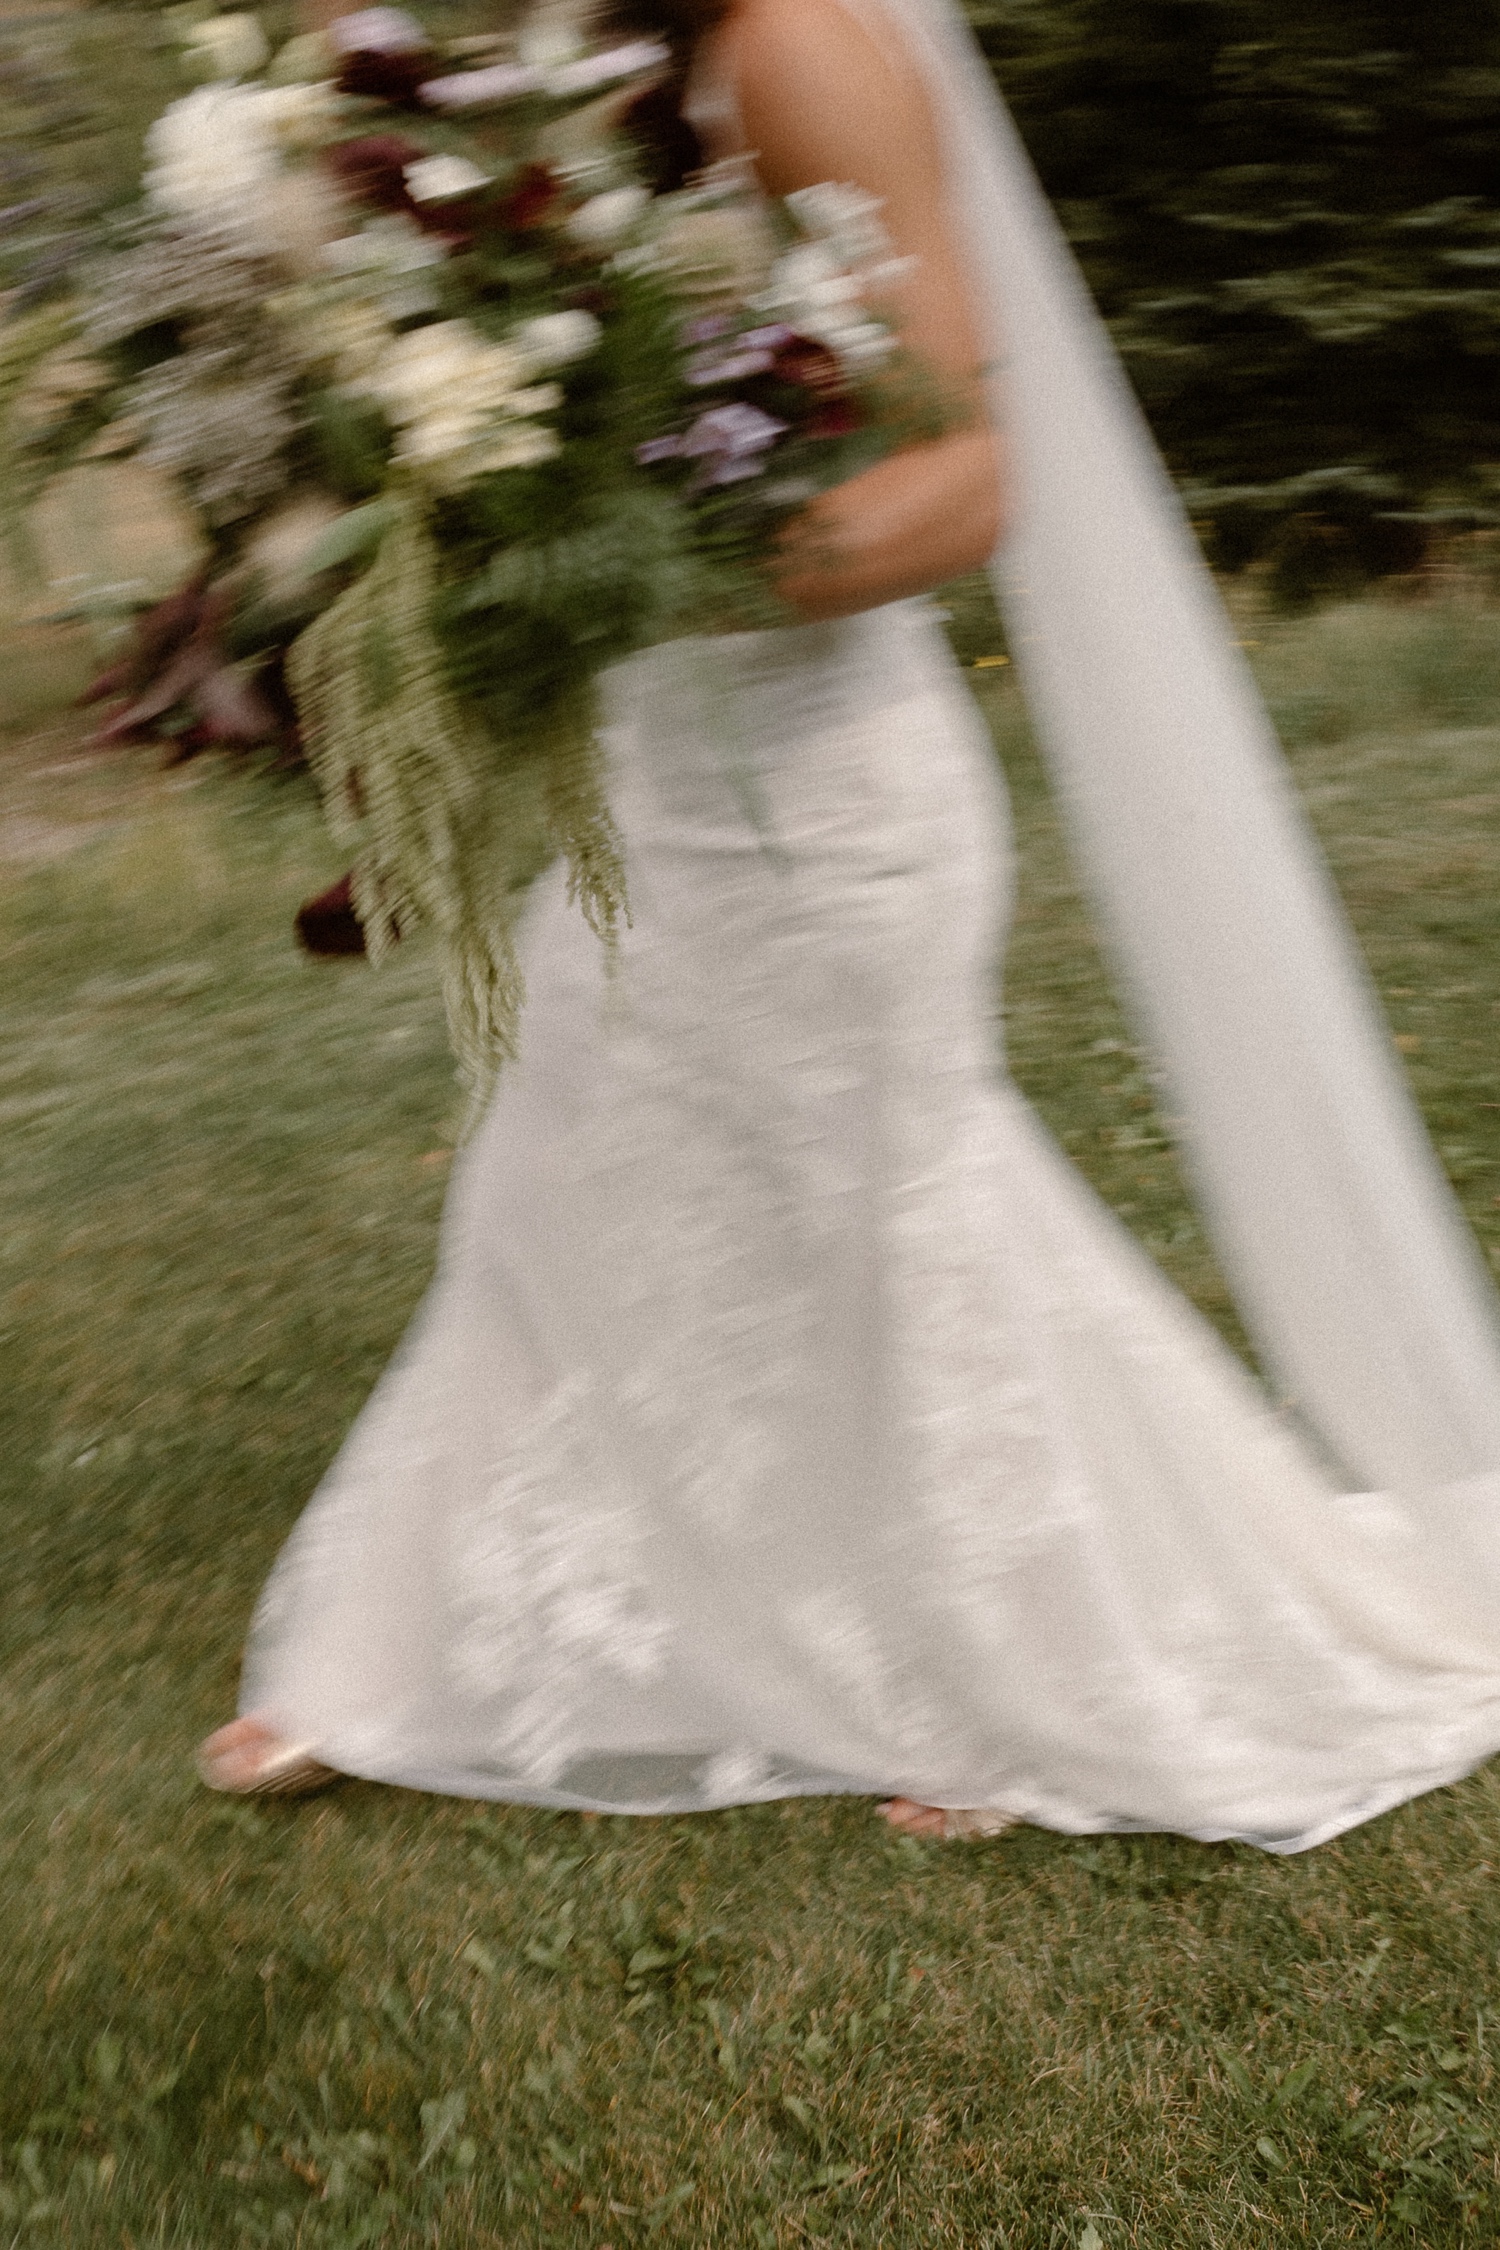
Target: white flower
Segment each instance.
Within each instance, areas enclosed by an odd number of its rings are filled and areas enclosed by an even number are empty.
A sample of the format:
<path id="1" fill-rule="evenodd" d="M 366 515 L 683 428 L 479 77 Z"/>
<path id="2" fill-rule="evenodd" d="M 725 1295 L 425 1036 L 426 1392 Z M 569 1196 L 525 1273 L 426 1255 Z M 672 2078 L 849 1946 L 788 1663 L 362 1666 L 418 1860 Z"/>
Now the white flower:
<path id="1" fill-rule="evenodd" d="M 743 304 L 767 286 L 776 255 L 776 241 L 765 206 L 748 167 L 737 163 L 715 167 L 696 188 L 655 199 L 645 248 L 653 265 L 667 274 L 678 291 L 691 297 Z M 622 257 L 637 266 L 636 252 L 628 251 Z"/>
<path id="2" fill-rule="evenodd" d="M 327 27 L 326 34 L 340 53 L 367 51 L 387 54 L 414 53 L 424 51 L 429 43 L 427 34 L 419 22 L 398 7 L 377 5 L 336 17 Z"/>
<path id="3" fill-rule="evenodd" d="M 155 207 L 176 217 L 209 219 L 238 226 L 254 241 L 257 198 L 282 171 L 282 151 L 318 138 L 331 112 L 332 89 L 319 85 L 264 87 L 218 82 L 203 86 L 169 106 L 149 129 L 146 140 L 145 192 Z"/>
<path id="4" fill-rule="evenodd" d="M 789 250 L 775 261 L 767 294 L 775 293 L 782 302 L 827 308 L 861 302 L 864 288 L 859 277 L 845 268 L 828 245 L 811 241 Z"/>
<path id="5" fill-rule="evenodd" d="M 406 274 L 442 262 L 444 253 L 440 244 L 422 230 L 403 212 L 372 217 L 355 234 L 343 236 L 326 247 L 325 261 L 341 272 L 393 275 Z"/>
<path id="6" fill-rule="evenodd" d="M 212 16 L 189 27 L 183 42 L 183 58 L 188 67 L 213 80 L 247 78 L 263 68 L 269 59 L 270 48 L 255 16 L 247 12 Z"/>
<path id="7" fill-rule="evenodd" d="M 566 310 L 529 319 L 513 332 L 510 341 L 540 370 L 566 366 L 586 356 L 596 348 L 602 337 L 602 327 L 594 316 L 583 310 Z"/>
<path id="8" fill-rule="evenodd" d="M 646 212 L 652 200 L 649 190 L 640 186 L 628 186 L 605 191 L 592 197 L 573 212 L 566 223 L 567 232 L 579 244 L 592 248 L 605 248 L 623 238 Z"/>
<path id="9" fill-rule="evenodd" d="M 424 469 L 450 489 L 477 475 L 546 458 L 558 450 L 556 432 L 535 427 L 534 417 L 555 411 L 563 399 L 556 384 L 528 385 L 534 360 L 510 343 L 489 343 L 463 319 L 434 323 L 394 338 L 376 364 L 354 386 L 379 400 L 397 431 L 396 457 Z"/>
<path id="10" fill-rule="evenodd" d="M 258 192 L 253 218 L 255 242 L 286 271 L 300 278 L 311 278 L 323 272 L 326 246 L 339 236 L 349 219 L 330 179 L 311 167 L 286 168 Z"/>
<path id="11" fill-rule="evenodd" d="M 656 68 L 671 61 L 671 48 L 649 40 L 637 40 L 616 48 L 544 69 L 541 74 L 543 90 L 557 99 L 592 91 Z"/>
<path id="12" fill-rule="evenodd" d="M 507 414 L 523 417 L 535 416 L 557 411 L 563 402 L 563 391 L 558 384 L 541 384 L 529 386 L 511 394 L 505 403 Z"/>
<path id="13" fill-rule="evenodd" d="M 428 105 L 447 111 L 487 105 L 537 90 L 540 82 L 538 73 L 516 64 L 500 64 L 489 67 L 446 74 L 426 80 L 422 88 L 423 99 Z"/>
<path id="14" fill-rule="evenodd" d="M 358 389 L 379 365 L 396 334 L 375 303 L 358 296 L 331 293 L 326 285 L 301 287 L 267 298 L 266 310 L 283 324 L 286 344 L 306 365 L 330 367 L 337 381 Z"/>
<path id="15" fill-rule="evenodd" d="M 384 355 L 368 386 L 400 422 L 431 411 L 439 401 L 460 412 L 500 409 L 524 386 L 529 370 L 526 360 L 509 346 L 487 343 L 466 320 L 454 319 L 429 324 L 397 337 Z"/>
<path id="16" fill-rule="evenodd" d="M 255 90 L 228 84 L 210 84 L 171 104 L 151 126 L 146 137 L 146 193 L 156 207 L 179 217 L 242 216 L 259 189 L 279 171 L 280 156 L 256 102 Z"/>
<path id="17" fill-rule="evenodd" d="M 828 241 L 799 243 L 775 262 L 768 287 L 752 301 L 758 310 L 815 341 L 821 342 L 850 369 L 872 368 L 890 355 L 896 341 L 891 331 L 867 312 L 864 279 L 844 266 Z"/>
<path id="18" fill-rule="evenodd" d="M 402 177 L 411 196 L 418 202 L 435 201 L 470 193 L 489 184 L 492 177 L 464 156 L 438 154 L 407 164 Z"/>
<path id="19" fill-rule="evenodd" d="M 840 265 L 857 268 L 874 264 L 890 255 L 890 240 L 880 216 L 883 200 L 849 184 L 821 183 L 789 194 L 785 199 L 795 218 L 808 234 L 827 241 Z"/>

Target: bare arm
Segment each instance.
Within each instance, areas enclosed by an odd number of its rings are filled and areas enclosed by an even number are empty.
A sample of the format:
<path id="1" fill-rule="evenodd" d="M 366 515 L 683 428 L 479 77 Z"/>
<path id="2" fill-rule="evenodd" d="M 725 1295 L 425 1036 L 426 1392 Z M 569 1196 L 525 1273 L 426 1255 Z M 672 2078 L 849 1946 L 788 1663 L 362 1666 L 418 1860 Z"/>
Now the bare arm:
<path id="1" fill-rule="evenodd" d="M 904 344 L 971 409 L 973 420 L 932 442 L 911 446 L 812 504 L 787 535 L 779 589 L 792 606 L 813 620 L 847 615 L 928 589 L 988 559 L 1002 531 L 998 442 L 985 414 L 981 345 L 959 252 L 946 215 L 941 150 L 927 92 L 914 65 L 871 35 L 838 0 L 742 0 L 719 35 L 721 64 L 737 87 L 746 137 L 766 189 L 776 196 L 826 181 L 854 184 L 884 200 L 884 219 L 897 255 L 912 262 L 880 309 L 896 326 Z"/>

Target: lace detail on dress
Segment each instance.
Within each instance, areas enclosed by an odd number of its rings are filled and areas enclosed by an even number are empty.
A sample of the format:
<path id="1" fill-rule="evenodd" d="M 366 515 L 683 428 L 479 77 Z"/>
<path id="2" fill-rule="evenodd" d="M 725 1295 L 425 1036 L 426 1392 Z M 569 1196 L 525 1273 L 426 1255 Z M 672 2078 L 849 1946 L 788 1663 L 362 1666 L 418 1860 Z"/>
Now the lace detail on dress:
<path id="1" fill-rule="evenodd" d="M 624 835 L 634 918 L 612 979 L 556 872 L 539 883 L 521 935 L 528 996 L 518 1057 L 454 1174 L 440 1271 L 424 1313 L 280 1561 L 259 1616 L 245 1695 L 350 1769 L 430 1787 L 657 1811 L 836 1786 L 1022 1812 L 1066 1830 L 1153 1826 L 1305 1844 L 1460 1771 L 1500 1741 L 1492 1491 L 1454 1497 L 1449 1545 L 1411 1539 L 1390 1500 L 1342 1500 L 1238 1364 L 1084 1187 L 997 1071 L 993 963 L 1010 870 L 991 749 L 929 617 L 919 605 L 841 626 L 659 650 L 611 679 L 610 796 Z"/>
<path id="2" fill-rule="evenodd" d="M 575 1733 L 569 1680 L 602 1673 L 627 1682 L 641 1682 L 660 1672 L 672 1635 L 671 1622 L 656 1612 L 651 1596 L 650 1529 L 641 1507 L 599 1445 L 601 1422 L 589 1377 L 579 1374 L 558 1385 L 523 1430 L 474 1504 L 457 1518 L 452 1547 L 452 1665 L 459 1688 L 488 1701 L 510 1692 L 517 1700 L 493 1737 L 493 1753 L 532 1779 L 550 1780 L 569 1756 L 590 1746 Z M 540 1679 L 542 1686 L 527 1693 L 527 1679 Z"/>

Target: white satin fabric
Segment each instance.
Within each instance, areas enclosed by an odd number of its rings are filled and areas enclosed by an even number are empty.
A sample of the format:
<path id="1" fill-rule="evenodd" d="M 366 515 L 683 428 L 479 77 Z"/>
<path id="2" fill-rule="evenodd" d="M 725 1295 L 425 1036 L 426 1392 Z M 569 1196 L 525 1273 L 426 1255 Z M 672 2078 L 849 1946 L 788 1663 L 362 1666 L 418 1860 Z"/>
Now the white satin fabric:
<path id="1" fill-rule="evenodd" d="M 1280 1413 L 1073 1172 L 999 1072 L 991 995 L 1008 889 L 1004 812 L 990 747 L 928 610 L 908 604 L 842 626 L 659 649 L 610 676 L 612 781 L 635 917 L 613 979 L 554 873 L 529 907 L 522 1047 L 453 1183 L 437 1280 L 410 1335 L 275 1569 L 256 1622 L 242 1701 L 347 1771 L 426 1788 L 603 1810 L 688 1810 L 814 1790 L 897 1792 L 934 1805 L 998 1807 L 1063 1830 L 1158 1828 L 1298 1850 L 1467 1770 L 1500 1746 L 1500 1358 L 1491 1288 L 1406 1096 L 1366 980 L 1210 581 L 1028 165 L 947 0 L 854 0 L 920 59 L 938 105 L 978 299 L 996 338 L 1017 527 L 997 576 L 1034 714 L 1130 991 L 1168 1080 L 1200 1192 L 1248 1325 L 1293 1402 Z"/>
<path id="2" fill-rule="evenodd" d="M 932 615 L 917 603 L 839 626 L 659 650 L 612 675 L 611 789 L 626 841 L 634 920 L 613 978 L 554 873 L 530 903 L 521 1053 L 454 1177 L 437 1280 L 415 1326 L 276 1568 L 258 1618 L 243 1699 L 347 1771 L 425 1788 L 602 1810 L 689 1810 L 813 1790 L 897 1792 L 940 1805 L 997 1805 L 1065 1831 L 1151 1826 L 1296 1849 L 1465 1770 L 1500 1742 L 1500 1664 L 1492 1491 L 1447 1494 L 1440 1519 L 1395 1501 L 1340 1496 L 1227 1350 L 1071 1170 L 998 1069 L 993 973 L 1010 881 L 1003 805 L 989 742 Z"/>

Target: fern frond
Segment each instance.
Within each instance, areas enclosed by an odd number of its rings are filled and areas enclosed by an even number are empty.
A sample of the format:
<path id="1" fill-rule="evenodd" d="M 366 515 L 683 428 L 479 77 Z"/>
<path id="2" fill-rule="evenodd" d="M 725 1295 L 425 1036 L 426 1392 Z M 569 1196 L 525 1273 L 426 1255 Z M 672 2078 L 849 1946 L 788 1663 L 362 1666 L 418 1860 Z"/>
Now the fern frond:
<path id="1" fill-rule="evenodd" d="M 420 503 L 409 491 L 392 499 L 393 518 L 369 570 L 310 625 L 291 649 L 288 671 L 312 765 L 333 831 L 357 846 L 354 892 L 372 962 L 381 959 L 397 932 L 423 922 L 434 930 L 443 953 L 443 989 L 453 1046 L 477 1105 L 502 1060 L 514 1053 L 522 987 L 514 936 L 526 884 L 547 839 L 569 855 L 573 888 L 593 926 L 611 943 L 625 908 L 623 865 L 604 796 L 590 702 L 544 712 L 527 745 L 500 744 L 452 690 L 431 618 L 439 584 L 438 553 Z"/>

